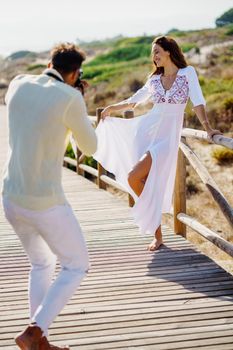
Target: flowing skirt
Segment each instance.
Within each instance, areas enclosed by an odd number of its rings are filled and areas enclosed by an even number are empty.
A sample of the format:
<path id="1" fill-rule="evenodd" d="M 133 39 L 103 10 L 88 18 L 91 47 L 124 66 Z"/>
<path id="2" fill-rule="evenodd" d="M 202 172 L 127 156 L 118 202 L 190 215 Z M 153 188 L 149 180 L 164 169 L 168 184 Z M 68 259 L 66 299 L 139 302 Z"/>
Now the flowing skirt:
<path id="1" fill-rule="evenodd" d="M 171 212 L 172 198 L 174 184 L 177 158 L 180 136 L 182 127 L 183 115 L 174 117 L 174 114 L 165 115 L 152 110 L 144 115 L 131 119 L 124 119 L 112 117 L 108 117 L 103 121 L 101 121 L 96 129 L 98 140 L 98 147 L 97 151 L 93 156 L 106 170 L 114 174 L 117 182 L 126 189 L 126 191 L 132 195 L 135 201 L 132 211 L 134 221 L 139 227 L 141 233 L 146 234 L 154 234 L 156 230 L 161 223 L 162 213 Z M 150 152 L 152 160 L 151 168 L 141 195 L 138 197 L 130 187 L 128 181 L 128 174 L 146 152 Z"/>

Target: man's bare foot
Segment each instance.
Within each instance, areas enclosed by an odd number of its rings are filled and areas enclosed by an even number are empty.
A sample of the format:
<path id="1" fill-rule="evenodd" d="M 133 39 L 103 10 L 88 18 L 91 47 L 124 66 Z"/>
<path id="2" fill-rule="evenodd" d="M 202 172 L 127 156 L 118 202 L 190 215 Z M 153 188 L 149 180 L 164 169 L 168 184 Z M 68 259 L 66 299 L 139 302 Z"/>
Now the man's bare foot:
<path id="1" fill-rule="evenodd" d="M 157 240 L 155 237 L 149 245 L 147 249 L 149 251 L 154 251 L 159 249 L 163 243 L 163 241 L 161 240 Z"/>
<path id="2" fill-rule="evenodd" d="M 155 233 L 155 237 L 151 243 L 149 244 L 148 249 L 149 251 L 153 251 L 158 250 L 163 243 L 161 227 L 161 224 L 157 229 Z"/>

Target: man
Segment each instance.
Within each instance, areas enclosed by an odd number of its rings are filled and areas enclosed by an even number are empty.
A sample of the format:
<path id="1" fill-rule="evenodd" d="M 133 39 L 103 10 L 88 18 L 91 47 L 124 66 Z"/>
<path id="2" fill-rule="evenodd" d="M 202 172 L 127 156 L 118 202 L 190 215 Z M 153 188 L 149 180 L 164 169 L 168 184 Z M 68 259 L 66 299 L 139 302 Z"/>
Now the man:
<path id="1" fill-rule="evenodd" d="M 88 270 L 88 254 L 85 242 L 78 222 L 64 195 L 61 183 L 61 178 L 63 158 L 70 132 L 71 131 L 83 153 L 89 156 L 96 151 L 97 143 L 95 132 L 88 118 L 84 101 L 80 91 L 74 88 L 76 82 L 79 77 L 81 65 L 86 56 L 74 45 L 66 43 L 55 47 L 51 53 L 51 61 L 42 75 L 18 75 L 10 84 L 6 97 L 9 122 L 9 141 L 10 155 L 4 177 L 3 190 L 3 204 L 6 217 L 18 236 L 29 258 L 31 265 L 29 280 L 30 315 L 31 324 L 14 339 L 21 350 L 29 350 L 70 349 L 66 347 L 59 347 L 50 345 L 46 337 L 48 328 L 53 321 L 74 293 Z M 55 281 L 51 283 L 56 263 L 56 257 L 60 261 L 61 270 Z"/>

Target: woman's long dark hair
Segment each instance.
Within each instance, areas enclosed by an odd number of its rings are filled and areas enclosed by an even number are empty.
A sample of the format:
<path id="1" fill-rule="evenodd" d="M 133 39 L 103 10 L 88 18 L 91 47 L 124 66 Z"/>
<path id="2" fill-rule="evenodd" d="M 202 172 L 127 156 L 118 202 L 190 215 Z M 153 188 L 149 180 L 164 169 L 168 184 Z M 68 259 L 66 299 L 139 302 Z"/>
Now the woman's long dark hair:
<path id="1" fill-rule="evenodd" d="M 170 53 L 170 57 L 173 63 L 179 68 L 183 68 L 187 67 L 187 63 L 181 49 L 177 43 L 173 38 L 166 36 L 162 36 L 155 38 L 152 44 L 153 45 L 157 44 L 158 45 L 162 47 L 165 51 L 169 51 Z M 155 68 L 151 75 L 160 74 L 164 73 L 164 67 L 157 67 L 155 61 L 153 61 Z"/>

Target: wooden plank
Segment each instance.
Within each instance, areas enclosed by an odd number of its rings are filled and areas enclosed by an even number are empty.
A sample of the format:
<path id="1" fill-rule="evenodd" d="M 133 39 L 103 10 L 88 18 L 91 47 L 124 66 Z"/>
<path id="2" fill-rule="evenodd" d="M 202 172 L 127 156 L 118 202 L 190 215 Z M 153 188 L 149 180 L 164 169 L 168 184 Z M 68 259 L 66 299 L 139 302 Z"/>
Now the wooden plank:
<path id="1" fill-rule="evenodd" d="M 56 344 L 71 344 L 71 349 L 96 350 L 136 349 L 141 350 L 210 349 L 233 350 L 233 278 L 210 259 L 202 254 L 191 244 L 183 238 L 174 235 L 173 231 L 165 226 L 163 228 L 166 246 L 158 252 L 151 254 L 145 250 L 151 237 L 139 235 L 137 227 L 133 223 L 130 211 L 125 202 L 104 191 L 98 189 L 96 185 L 64 168 L 63 173 L 63 181 L 67 197 L 71 204 L 82 226 L 88 245 L 91 264 L 91 269 L 80 288 L 54 322 L 50 330 L 50 340 Z M 28 321 L 27 279 L 30 267 L 19 241 L 4 217 L 3 211 L 0 209 L 0 260 L 0 350 L 17 350 L 12 337 L 26 326 Z M 6 154 L 6 132 L 0 131 L 0 166 Z M 60 268 L 59 263 L 56 269 L 57 274 Z"/>

